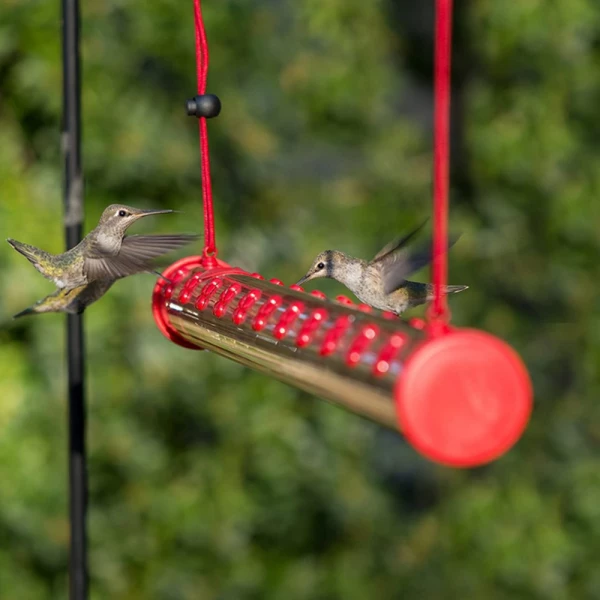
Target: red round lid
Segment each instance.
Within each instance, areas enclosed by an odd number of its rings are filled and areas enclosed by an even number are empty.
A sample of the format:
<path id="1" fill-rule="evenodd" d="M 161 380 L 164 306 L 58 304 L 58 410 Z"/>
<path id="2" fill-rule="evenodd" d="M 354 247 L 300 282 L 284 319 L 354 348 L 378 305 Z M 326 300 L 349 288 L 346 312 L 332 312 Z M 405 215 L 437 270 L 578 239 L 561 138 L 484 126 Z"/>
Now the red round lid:
<path id="1" fill-rule="evenodd" d="M 445 335 L 427 341 L 410 356 L 396 385 L 395 393 L 398 416 L 403 434 L 417 450 L 432 460 L 455 467 L 471 467 L 486 463 L 502 455 L 519 439 L 528 421 L 532 406 L 532 386 L 526 369 L 518 355 L 504 342 L 486 333 L 474 330 L 455 330 Z"/>

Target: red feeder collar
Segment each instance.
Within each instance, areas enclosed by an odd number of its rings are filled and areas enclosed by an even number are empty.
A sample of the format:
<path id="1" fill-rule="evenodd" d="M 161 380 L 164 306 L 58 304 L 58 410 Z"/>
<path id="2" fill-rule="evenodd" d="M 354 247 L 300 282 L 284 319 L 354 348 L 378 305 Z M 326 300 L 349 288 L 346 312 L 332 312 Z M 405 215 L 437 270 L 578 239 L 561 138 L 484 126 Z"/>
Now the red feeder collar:
<path id="1" fill-rule="evenodd" d="M 157 326 L 163 335 L 175 343 L 185 348 L 199 350 L 203 349 L 187 342 L 170 324 L 167 311 L 167 303 L 165 302 L 164 293 L 168 293 L 169 288 L 175 285 L 186 275 L 189 270 L 199 267 L 203 267 L 205 261 L 202 256 L 189 256 L 173 263 L 162 272 L 163 276 L 174 283 L 161 278 L 157 282 L 153 291 L 152 304 L 152 311 Z M 206 270 L 206 276 L 209 277 L 225 269 L 232 269 L 228 264 L 216 258 L 216 268 Z M 242 272 L 238 269 L 235 269 L 236 272 Z"/>

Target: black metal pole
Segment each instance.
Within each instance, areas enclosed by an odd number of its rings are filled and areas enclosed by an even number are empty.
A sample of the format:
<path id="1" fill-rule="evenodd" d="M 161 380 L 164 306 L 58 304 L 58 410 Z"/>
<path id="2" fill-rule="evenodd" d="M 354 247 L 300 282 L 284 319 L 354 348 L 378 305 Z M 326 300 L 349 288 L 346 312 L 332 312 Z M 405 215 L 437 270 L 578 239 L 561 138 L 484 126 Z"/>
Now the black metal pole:
<path id="1" fill-rule="evenodd" d="M 84 341 L 82 315 L 67 315 L 68 398 L 70 521 L 70 600 L 87 600 L 88 594 L 86 515 L 87 509 L 87 476 L 85 434 L 85 424 L 86 418 L 84 380 Z M 62 0 L 63 25 L 62 30 L 63 65 L 63 148 L 65 163 L 65 186 L 64 190 L 66 246 L 69 250 L 81 240 L 83 219 L 83 186 L 81 160 L 80 76 L 79 21 L 79 0 Z"/>

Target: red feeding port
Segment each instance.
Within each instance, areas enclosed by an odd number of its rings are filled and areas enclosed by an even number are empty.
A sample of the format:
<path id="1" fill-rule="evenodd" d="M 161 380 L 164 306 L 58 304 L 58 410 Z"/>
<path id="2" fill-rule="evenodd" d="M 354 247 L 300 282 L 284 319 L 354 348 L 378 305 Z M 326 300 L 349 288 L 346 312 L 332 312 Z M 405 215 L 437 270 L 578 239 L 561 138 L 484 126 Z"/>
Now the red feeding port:
<path id="1" fill-rule="evenodd" d="M 295 302 L 290 304 L 288 308 L 284 311 L 275 327 L 274 336 L 280 340 L 284 338 L 292 325 L 298 318 L 303 310 L 304 306 L 301 302 Z M 279 283 L 276 285 L 284 285 Z"/>
<path id="2" fill-rule="evenodd" d="M 389 341 L 381 350 L 374 366 L 374 373 L 377 375 L 383 375 L 389 370 L 391 361 L 397 354 L 402 347 L 407 342 L 406 337 L 402 334 L 399 333 L 392 336 Z"/>
<path id="3" fill-rule="evenodd" d="M 327 317 L 327 311 L 323 309 L 318 309 L 311 313 L 307 318 L 304 324 L 300 330 L 297 337 L 296 344 L 301 347 L 309 344 L 317 331 Z"/>
<path id="4" fill-rule="evenodd" d="M 261 296 L 260 290 L 254 289 L 246 294 L 240 301 L 236 310 L 233 317 L 233 320 L 236 325 L 243 323 L 246 318 L 249 311 Z"/>
<path id="5" fill-rule="evenodd" d="M 252 325 L 252 326 L 255 331 L 261 331 L 266 325 L 268 320 L 281 304 L 282 300 L 280 296 L 273 296 L 264 303 L 262 305 L 257 313 Z"/>

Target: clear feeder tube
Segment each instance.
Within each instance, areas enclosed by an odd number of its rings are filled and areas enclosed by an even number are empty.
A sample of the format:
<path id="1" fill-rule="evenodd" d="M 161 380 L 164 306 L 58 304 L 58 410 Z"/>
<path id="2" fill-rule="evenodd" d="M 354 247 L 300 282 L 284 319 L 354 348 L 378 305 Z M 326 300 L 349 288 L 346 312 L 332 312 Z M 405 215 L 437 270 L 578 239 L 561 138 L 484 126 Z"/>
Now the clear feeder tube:
<path id="1" fill-rule="evenodd" d="M 399 429 L 394 400 L 395 383 L 403 370 L 403 361 L 424 338 L 424 334 L 393 315 L 372 314 L 368 307 L 330 301 L 320 292 L 304 293 L 298 286 L 286 287 L 276 280 L 266 281 L 260 276 L 229 267 L 206 270 L 196 264 L 192 267 L 177 264 L 164 275 L 172 282 L 160 281 L 155 289 L 154 306 L 162 321 L 161 329 L 170 339 L 187 347 L 208 349 L 270 376 L 328 400 L 391 428 Z"/>

